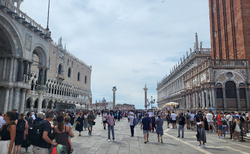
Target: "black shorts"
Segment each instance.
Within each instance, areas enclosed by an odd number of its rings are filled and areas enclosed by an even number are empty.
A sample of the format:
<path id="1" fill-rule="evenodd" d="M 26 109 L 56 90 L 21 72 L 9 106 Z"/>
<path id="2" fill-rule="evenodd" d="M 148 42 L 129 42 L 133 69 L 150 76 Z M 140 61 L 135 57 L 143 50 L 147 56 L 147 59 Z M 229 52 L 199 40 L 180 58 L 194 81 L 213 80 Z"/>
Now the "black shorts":
<path id="1" fill-rule="evenodd" d="M 107 123 L 107 120 L 106 120 L 104 121 L 103 122 L 103 123 Z"/>
<path id="2" fill-rule="evenodd" d="M 176 123 L 176 120 L 172 120 L 172 123 Z"/>

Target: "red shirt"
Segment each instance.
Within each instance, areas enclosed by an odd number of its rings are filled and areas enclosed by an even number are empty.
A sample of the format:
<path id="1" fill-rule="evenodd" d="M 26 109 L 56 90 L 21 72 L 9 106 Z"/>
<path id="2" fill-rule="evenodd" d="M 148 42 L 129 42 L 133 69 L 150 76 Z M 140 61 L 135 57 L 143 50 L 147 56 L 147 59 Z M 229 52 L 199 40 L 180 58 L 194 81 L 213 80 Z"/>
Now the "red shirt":
<path id="1" fill-rule="evenodd" d="M 219 115 L 218 113 L 217 118 L 217 123 L 218 125 L 222 125 L 220 113 Z"/>

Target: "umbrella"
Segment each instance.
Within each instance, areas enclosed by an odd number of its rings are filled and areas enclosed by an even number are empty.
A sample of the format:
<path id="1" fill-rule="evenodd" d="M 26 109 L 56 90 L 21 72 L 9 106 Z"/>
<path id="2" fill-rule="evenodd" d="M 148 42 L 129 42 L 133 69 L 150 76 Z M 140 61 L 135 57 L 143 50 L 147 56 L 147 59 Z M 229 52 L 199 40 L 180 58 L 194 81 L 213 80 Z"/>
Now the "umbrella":
<path id="1" fill-rule="evenodd" d="M 179 103 L 173 102 L 168 102 L 170 103 L 166 103 L 165 106 L 164 104 L 162 108 L 167 108 L 165 107 L 169 106 L 179 105 Z"/>
<path id="2" fill-rule="evenodd" d="M 214 111 L 215 110 L 211 107 L 210 106 L 210 110 Z"/>
<path id="3" fill-rule="evenodd" d="M 165 104 L 166 105 L 171 105 L 169 106 L 174 105 L 179 105 L 179 103 L 174 102 L 170 102 Z"/>

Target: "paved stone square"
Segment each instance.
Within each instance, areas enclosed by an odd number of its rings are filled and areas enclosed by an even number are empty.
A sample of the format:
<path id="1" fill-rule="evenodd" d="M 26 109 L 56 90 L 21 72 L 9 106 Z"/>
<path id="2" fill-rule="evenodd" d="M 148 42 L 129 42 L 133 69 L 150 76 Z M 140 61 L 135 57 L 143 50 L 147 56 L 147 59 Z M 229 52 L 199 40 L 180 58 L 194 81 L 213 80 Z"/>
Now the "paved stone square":
<path id="1" fill-rule="evenodd" d="M 216 133 L 207 133 L 207 141 L 206 148 L 199 147 L 195 137 L 196 133 L 195 131 L 189 131 L 185 130 L 185 134 L 184 138 L 177 138 L 177 129 L 167 129 L 165 122 L 164 126 L 165 130 L 163 141 L 163 144 L 157 142 L 157 137 L 156 133 L 150 133 L 149 141 L 146 145 L 144 142 L 143 135 L 138 124 L 135 128 L 135 133 L 134 137 L 130 137 L 130 129 L 128 121 L 125 117 L 120 121 L 116 121 L 115 130 L 115 142 L 112 141 L 108 142 L 107 137 L 107 132 L 109 131 L 103 129 L 101 121 L 101 117 L 97 117 L 92 136 L 88 136 L 88 132 L 86 131 L 82 132 L 82 136 L 78 137 L 78 132 L 74 131 L 76 137 L 72 139 L 74 150 L 73 154 L 112 154 L 116 153 L 121 154 L 154 154 L 165 153 L 169 154 L 184 153 L 182 154 L 188 153 L 197 154 L 202 153 L 209 154 L 213 153 L 226 154 L 241 153 L 245 154 L 249 153 L 250 149 L 250 142 L 243 142 L 231 141 L 228 134 L 225 139 L 218 139 Z M 24 151 L 24 149 L 21 150 Z"/>

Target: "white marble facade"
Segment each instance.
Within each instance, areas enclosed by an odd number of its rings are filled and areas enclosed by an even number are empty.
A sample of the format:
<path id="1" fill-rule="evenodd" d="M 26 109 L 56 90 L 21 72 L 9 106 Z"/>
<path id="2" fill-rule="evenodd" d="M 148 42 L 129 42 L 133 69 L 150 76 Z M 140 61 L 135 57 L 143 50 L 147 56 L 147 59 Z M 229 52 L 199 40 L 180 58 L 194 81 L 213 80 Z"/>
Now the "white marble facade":
<path id="1" fill-rule="evenodd" d="M 5 112 L 16 108 L 20 112 L 29 111 L 40 111 L 48 108 L 55 109 L 57 105 L 69 108 L 73 108 L 78 104 L 84 107 L 89 106 L 89 99 L 91 96 L 90 88 L 91 84 L 91 74 L 92 68 L 72 55 L 64 48 L 63 49 L 60 40 L 57 45 L 52 42 L 49 29 L 45 29 L 24 13 L 19 8 L 22 0 L 0 0 L 0 71 L 0 97 L 0 112 Z M 70 71 L 70 77 L 67 76 Z"/>

